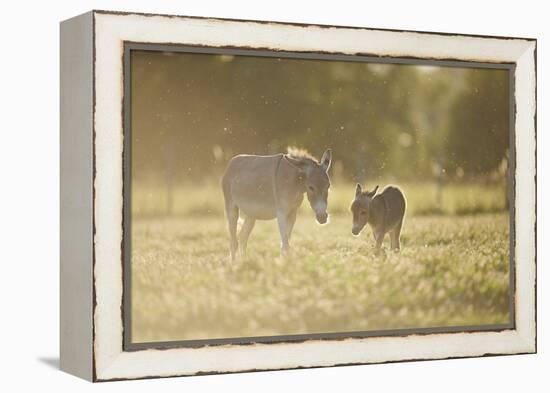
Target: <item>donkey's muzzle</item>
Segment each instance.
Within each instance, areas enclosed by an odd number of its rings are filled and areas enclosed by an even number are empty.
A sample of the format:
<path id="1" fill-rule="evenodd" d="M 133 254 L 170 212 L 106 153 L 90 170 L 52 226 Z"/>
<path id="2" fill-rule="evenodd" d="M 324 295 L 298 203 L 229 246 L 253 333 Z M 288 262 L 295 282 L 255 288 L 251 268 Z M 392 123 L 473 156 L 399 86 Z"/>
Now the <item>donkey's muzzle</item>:
<path id="1" fill-rule="evenodd" d="M 328 214 L 326 213 L 320 213 L 316 214 L 316 219 L 319 224 L 326 224 L 328 220 Z"/>

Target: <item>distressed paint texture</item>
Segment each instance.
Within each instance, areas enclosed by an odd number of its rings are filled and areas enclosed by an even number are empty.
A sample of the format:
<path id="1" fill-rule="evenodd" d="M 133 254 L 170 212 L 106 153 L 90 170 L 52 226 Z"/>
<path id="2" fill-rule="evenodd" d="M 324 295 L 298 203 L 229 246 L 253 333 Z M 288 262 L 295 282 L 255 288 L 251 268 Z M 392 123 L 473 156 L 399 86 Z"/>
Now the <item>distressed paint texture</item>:
<path id="1" fill-rule="evenodd" d="M 126 15 L 95 13 L 95 90 L 96 94 L 95 123 L 96 140 L 95 219 L 97 230 L 95 237 L 95 288 L 97 305 L 94 312 L 95 333 L 94 342 L 97 379 L 101 380 L 210 373 L 325 366 L 362 363 L 375 363 L 405 360 L 526 353 L 535 351 L 534 285 L 535 281 L 534 215 L 535 197 L 535 127 L 534 123 L 535 109 L 534 41 L 520 39 L 504 39 L 346 28 L 307 27 L 294 25 L 130 14 Z M 121 314 L 122 284 L 121 244 L 122 240 L 122 205 L 123 103 L 122 58 L 124 41 L 151 43 L 170 43 L 219 47 L 249 47 L 289 51 L 355 54 L 412 58 L 449 59 L 468 61 L 517 63 L 515 86 L 517 107 L 516 125 L 517 177 L 516 208 L 516 235 L 517 329 L 497 332 L 457 333 L 354 339 L 335 341 L 308 341 L 304 343 L 261 344 L 123 352 L 122 347 L 123 324 Z"/>

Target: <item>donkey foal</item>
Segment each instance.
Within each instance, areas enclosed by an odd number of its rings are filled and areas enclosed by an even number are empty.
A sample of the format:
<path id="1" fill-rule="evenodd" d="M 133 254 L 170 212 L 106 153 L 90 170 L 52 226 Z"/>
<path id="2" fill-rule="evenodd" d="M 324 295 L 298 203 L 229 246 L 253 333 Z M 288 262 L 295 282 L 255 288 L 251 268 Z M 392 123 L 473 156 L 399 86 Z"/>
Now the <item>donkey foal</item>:
<path id="1" fill-rule="evenodd" d="M 352 231 L 353 235 L 358 235 L 367 223 L 372 227 L 376 245 L 376 251 L 380 251 L 386 233 L 390 232 L 391 246 L 393 250 L 400 250 L 400 235 L 406 209 L 406 201 L 403 193 L 398 187 L 392 186 L 387 186 L 380 194 L 376 194 L 379 187 L 377 185 L 373 191 L 363 191 L 361 185 L 357 183 L 355 197 L 352 203 L 351 208 L 353 216 L 353 224 Z"/>

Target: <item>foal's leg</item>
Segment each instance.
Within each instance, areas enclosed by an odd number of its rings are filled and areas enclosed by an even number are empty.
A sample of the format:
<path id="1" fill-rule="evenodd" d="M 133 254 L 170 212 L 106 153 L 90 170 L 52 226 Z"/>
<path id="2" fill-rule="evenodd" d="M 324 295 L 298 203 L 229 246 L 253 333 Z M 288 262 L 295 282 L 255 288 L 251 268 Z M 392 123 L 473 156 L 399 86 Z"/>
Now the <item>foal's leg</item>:
<path id="1" fill-rule="evenodd" d="M 228 229 L 230 237 L 230 250 L 231 260 L 233 261 L 235 260 L 238 247 L 237 232 L 237 226 L 239 215 L 239 210 L 237 206 L 230 204 L 226 204 L 226 213 L 228 224 Z"/>
<path id="2" fill-rule="evenodd" d="M 391 249 L 394 250 L 399 250 L 399 243 L 398 236 L 395 228 L 390 233 Z"/>
<path id="3" fill-rule="evenodd" d="M 400 236 L 403 220 L 401 220 L 392 231 L 390 235 L 391 241 L 391 248 L 394 250 L 400 250 Z"/>
<path id="4" fill-rule="evenodd" d="M 252 230 L 254 227 L 255 223 L 255 219 L 249 216 L 247 216 L 244 221 L 239 234 L 239 241 L 241 256 L 243 257 L 246 255 L 246 251 L 248 239 Z"/>
<path id="5" fill-rule="evenodd" d="M 384 237 L 385 237 L 385 233 L 382 231 L 375 231 L 374 233 L 376 242 L 375 249 L 375 250 L 377 254 L 380 253 Z"/>

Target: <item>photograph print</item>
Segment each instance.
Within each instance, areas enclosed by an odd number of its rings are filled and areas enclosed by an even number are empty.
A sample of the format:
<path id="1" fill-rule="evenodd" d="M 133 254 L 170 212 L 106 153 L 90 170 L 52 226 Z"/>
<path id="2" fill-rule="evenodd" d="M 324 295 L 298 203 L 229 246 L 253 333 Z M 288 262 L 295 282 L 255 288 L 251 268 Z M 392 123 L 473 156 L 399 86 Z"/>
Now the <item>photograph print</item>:
<path id="1" fill-rule="evenodd" d="M 361 337 L 463 331 L 497 331 L 513 328 L 513 190 L 513 68 L 505 64 L 495 64 L 206 48 L 127 43 L 125 52 L 124 197 L 124 336 L 126 348 L 146 348 Z"/>

